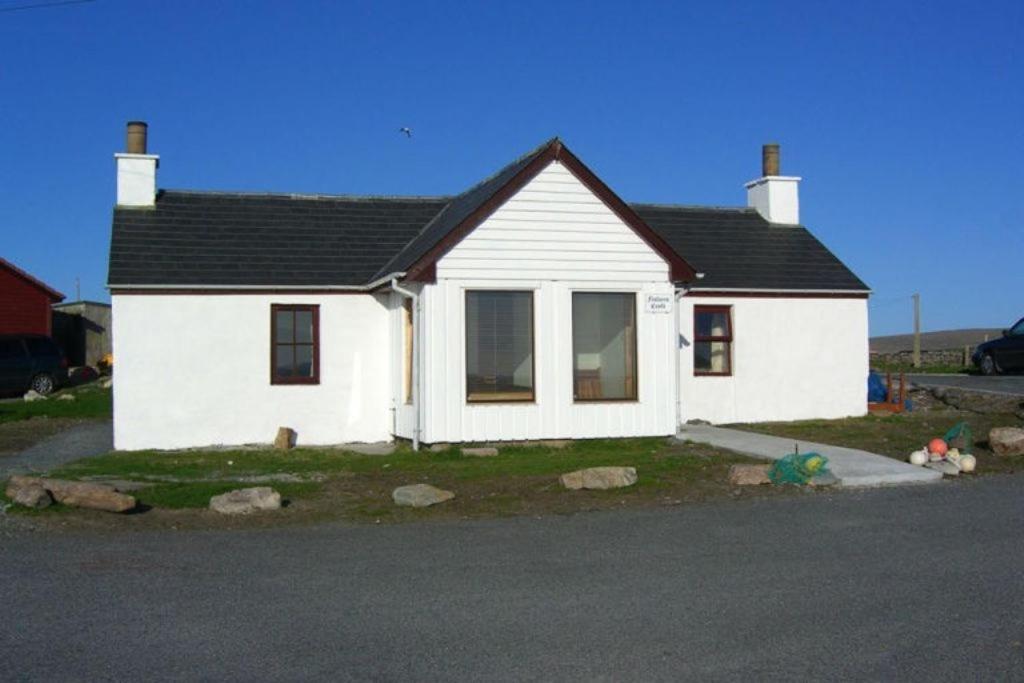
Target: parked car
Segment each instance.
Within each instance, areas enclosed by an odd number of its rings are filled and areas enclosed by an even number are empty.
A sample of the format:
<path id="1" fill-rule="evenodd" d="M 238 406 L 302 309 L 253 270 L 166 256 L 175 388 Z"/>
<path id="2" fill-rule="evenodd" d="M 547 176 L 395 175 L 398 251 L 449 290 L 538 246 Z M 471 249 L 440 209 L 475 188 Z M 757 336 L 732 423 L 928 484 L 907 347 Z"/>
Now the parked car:
<path id="1" fill-rule="evenodd" d="M 1003 372 L 1024 370 L 1024 317 L 1011 328 L 1003 330 L 1001 338 L 985 342 L 977 346 L 972 357 L 973 364 L 985 375 L 991 375 Z"/>
<path id="2" fill-rule="evenodd" d="M 24 393 L 30 388 L 45 396 L 66 383 L 68 374 L 66 357 L 55 342 L 45 335 L 0 335 L 0 394 Z"/>

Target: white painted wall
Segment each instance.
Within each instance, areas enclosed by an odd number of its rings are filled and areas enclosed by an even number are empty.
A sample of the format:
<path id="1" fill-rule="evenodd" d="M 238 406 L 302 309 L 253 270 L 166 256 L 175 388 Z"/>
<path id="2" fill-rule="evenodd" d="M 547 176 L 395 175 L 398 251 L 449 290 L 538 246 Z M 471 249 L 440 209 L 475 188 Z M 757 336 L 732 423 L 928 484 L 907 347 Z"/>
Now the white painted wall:
<path id="1" fill-rule="evenodd" d="M 746 184 L 749 207 L 755 208 L 762 217 L 771 222 L 783 224 L 799 224 L 799 200 L 798 185 L 802 178 L 787 176 L 766 176 L 750 182 Z"/>
<path id="2" fill-rule="evenodd" d="M 268 443 L 281 425 L 297 430 L 299 444 L 389 441 L 392 429 L 389 348 L 389 315 L 385 295 L 248 295 L 113 295 L 113 340 L 116 365 L 114 388 L 115 448 L 130 450 L 150 448 L 168 449 L 223 444 Z M 270 307 L 272 303 L 320 305 L 320 385 L 270 385 Z"/>
<path id="3" fill-rule="evenodd" d="M 679 300 L 681 341 L 680 357 L 681 421 L 700 419 L 719 424 L 739 422 L 784 421 L 819 418 L 837 418 L 865 414 L 868 368 L 868 324 L 866 299 L 703 297 L 688 294 Z M 702 305 L 731 305 L 734 340 L 732 352 L 733 376 L 693 376 L 693 306 Z"/>
<path id="4" fill-rule="evenodd" d="M 118 206 L 151 207 L 155 205 L 156 187 L 156 173 L 160 157 L 155 155 L 119 153 L 115 155 L 117 167 L 117 202 Z"/>
<path id="5" fill-rule="evenodd" d="M 423 441 L 443 442 L 612 437 L 671 434 L 675 433 L 673 315 L 645 313 L 645 294 L 671 295 L 667 264 L 561 164 L 553 162 L 437 263 L 438 284 L 424 287 L 425 344 Z M 535 361 L 535 402 L 528 404 L 471 404 L 466 401 L 465 360 L 465 291 L 469 289 L 526 289 L 534 291 Z M 637 300 L 638 399 L 632 402 L 578 403 L 573 401 L 571 298 L 573 291 L 636 292 Z"/>

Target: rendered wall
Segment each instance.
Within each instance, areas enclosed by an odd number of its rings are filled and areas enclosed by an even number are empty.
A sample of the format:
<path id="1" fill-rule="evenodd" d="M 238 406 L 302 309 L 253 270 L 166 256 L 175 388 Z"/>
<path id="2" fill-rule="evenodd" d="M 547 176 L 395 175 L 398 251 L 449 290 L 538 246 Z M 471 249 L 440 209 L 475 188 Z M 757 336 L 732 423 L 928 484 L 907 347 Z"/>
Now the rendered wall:
<path id="1" fill-rule="evenodd" d="M 113 295 L 114 391 L 115 448 L 129 450 L 152 448 L 167 449 L 224 444 L 268 443 L 281 425 L 297 430 L 299 444 L 389 441 L 392 429 L 389 350 L 389 316 L 385 298 L 368 295 L 253 295 Z M 272 303 L 320 305 L 320 385 L 270 385 L 270 307 Z"/>
<path id="2" fill-rule="evenodd" d="M 715 297 L 683 296 L 679 306 L 681 338 L 680 357 L 681 421 L 700 419 L 719 424 L 739 422 L 786 421 L 819 418 L 837 418 L 865 414 L 868 367 L 868 323 L 866 299 Z M 732 349 L 732 376 L 693 376 L 693 306 L 700 305 L 732 305 L 733 344 Z"/>

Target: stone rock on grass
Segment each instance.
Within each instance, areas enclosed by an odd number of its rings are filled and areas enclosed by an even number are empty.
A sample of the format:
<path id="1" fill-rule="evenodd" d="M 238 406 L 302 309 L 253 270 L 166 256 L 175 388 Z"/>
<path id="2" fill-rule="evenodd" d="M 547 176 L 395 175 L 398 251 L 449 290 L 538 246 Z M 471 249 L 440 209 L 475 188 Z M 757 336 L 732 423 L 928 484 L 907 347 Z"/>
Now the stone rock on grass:
<path id="1" fill-rule="evenodd" d="M 765 464 L 735 464 L 730 467 L 729 474 L 729 481 L 732 486 L 751 486 L 762 485 L 771 483 L 768 473 L 771 465 Z"/>
<path id="2" fill-rule="evenodd" d="M 15 504 L 25 507 L 35 509 L 40 509 L 45 508 L 52 504 L 53 500 L 51 496 L 42 486 L 33 484 L 17 488 L 11 496 L 11 489 L 8 488 L 7 494 Z"/>
<path id="3" fill-rule="evenodd" d="M 26 402 L 30 402 L 42 400 L 47 400 L 47 397 L 31 389 L 23 395 L 23 400 Z"/>
<path id="4" fill-rule="evenodd" d="M 6 493 L 10 498 L 15 499 L 18 489 L 38 486 L 46 490 L 58 502 L 64 505 L 113 512 L 126 512 L 136 507 L 136 499 L 132 496 L 117 492 L 114 487 L 104 484 L 22 476 L 14 475 L 9 481 Z"/>
<path id="5" fill-rule="evenodd" d="M 280 450 L 287 450 L 295 446 L 297 436 L 295 431 L 287 427 L 279 427 L 274 443 L 274 448 Z"/>
<path id="6" fill-rule="evenodd" d="M 453 492 L 437 488 L 428 484 L 413 484 L 399 487 L 393 490 L 392 497 L 397 506 L 425 507 L 438 504 L 452 499 L 456 496 Z"/>
<path id="7" fill-rule="evenodd" d="M 113 382 L 112 378 L 107 378 L 100 381 L 100 387 L 104 389 L 108 389 L 112 387 Z"/>
<path id="8" fill-rule="evenodd" d="M 478 447 L 476 448 L 462 448 L 461 451 L 463 455 L 473 457 L 492 457 L 498 455 L 498 449 L 493 447 Z"/>
<path id="9" fill-rule="evenodd" d="M 631 486 L 637 482 L 637 475 L 635 467 L 594 467 L 563 474 L 559 477 L 561 484 L 566 488 L 572 490 L 586 489 L 595 490 L 604 490 Z"/>
<path id="10" fill-rule="evenodd" d="M 281 495 L 270 487 L 253 487 L 234 490 L 211 498 L 209 506 L 211 510 L 223 514 L 235 515 L 240 514 L 249 514 L 253 512 L 265 510 L 275 510 L 281 507 Z"/>
<path id="11" fill-rule="evenodd" d="M 75 401 L 76 397 L 72 394 L 62 394 L 56 398 L 57 400 L 66 401 Z"/>
<path id="12" fill-rule="evenodd" d="M 990 430 L 988 437 L 989 445 L 993 452 L 999 456 L 1013 456 L 1024 455 L 1024 429 L 1013 427 L 998 427 Z"/>

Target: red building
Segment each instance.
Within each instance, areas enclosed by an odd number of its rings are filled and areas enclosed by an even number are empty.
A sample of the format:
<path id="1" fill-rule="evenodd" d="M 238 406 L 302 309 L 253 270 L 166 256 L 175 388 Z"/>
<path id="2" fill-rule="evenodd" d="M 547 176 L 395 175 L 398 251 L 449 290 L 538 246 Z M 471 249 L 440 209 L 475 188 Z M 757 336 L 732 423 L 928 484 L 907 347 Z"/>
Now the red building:
<path id="1" fill-rule="evenodd" d="M 0 257 L 0 334 L 32 333 L 50 335 L 52 318 L 51 305 L 64 300 L 64 295 L 23 271 L 4 259 Z"/>

